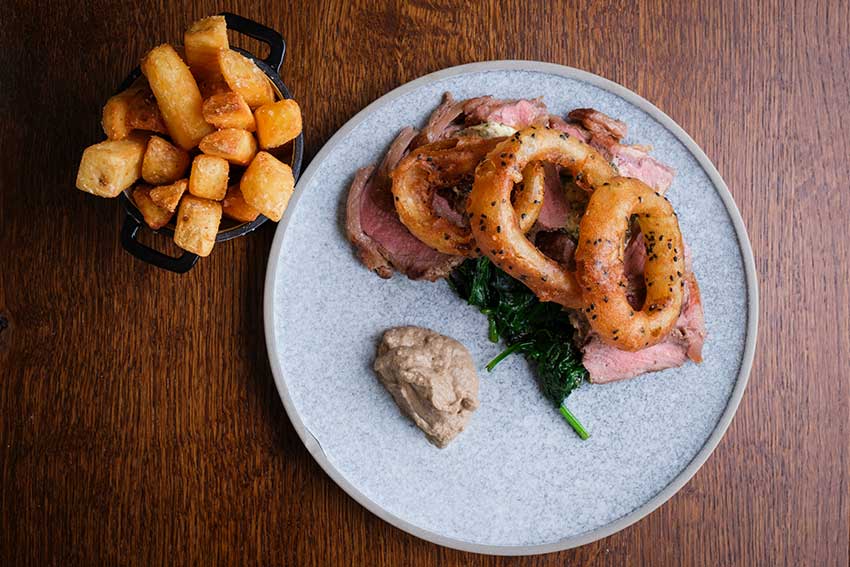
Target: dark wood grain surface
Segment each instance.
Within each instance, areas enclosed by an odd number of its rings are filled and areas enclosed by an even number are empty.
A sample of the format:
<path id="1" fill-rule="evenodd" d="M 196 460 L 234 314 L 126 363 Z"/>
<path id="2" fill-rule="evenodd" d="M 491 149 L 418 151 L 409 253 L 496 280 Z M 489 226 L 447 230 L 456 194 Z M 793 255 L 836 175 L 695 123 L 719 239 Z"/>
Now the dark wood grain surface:
<path id="1" fill-rule="evenodd" d="M 671 565 L 848 565 L 850 433 L 850 280 L 847 229 L 850 213 L 850 16 L 847 2 L 650 1 L 634 3 L 476 2 L 211 2 L 13 2 L 5 7 L 0 37 L 0 564 L 5 565 Z M 304 108 L 308 161 L 335 130 L 370 101 L 408 80 L 447 66 L 488 59 L 536 59 L 579 67 L 621 83 L 656 104 L 689 132 L 723 174 L 749 228 L 760 278 L 761 322 L 755 367 L 738 414 L 713 456 L 682 491 L 643 521 L 607 539 L 570 551 L 520 560 L 461 553 L 418 540 L 374 517 L 344 494 L 317 466 L 294 433 L 276 393 L 264 345 L 261 308 L 265 266 L 275 226 L 220 246 L 185 277 L 159 271 L 132 259 L 118 244 L 121 209 L 116 201 L 96 199 L 72 188 L 82 148 L 101 139 L 98 123 L 101 105 L 146 49 L 162 41 L 176 41 L 191 20 L 223 9 L 235 11 L 281 30 L 290 46 L 283 76 Z"/>

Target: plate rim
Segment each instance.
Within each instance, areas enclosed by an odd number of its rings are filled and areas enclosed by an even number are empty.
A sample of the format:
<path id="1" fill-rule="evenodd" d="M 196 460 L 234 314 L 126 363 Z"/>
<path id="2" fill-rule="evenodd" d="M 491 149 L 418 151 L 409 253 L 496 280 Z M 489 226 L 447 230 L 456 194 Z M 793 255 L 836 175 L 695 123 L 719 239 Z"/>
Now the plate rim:
<path id="1" fill-rule="evenodd" d="M 590 72 L 560 64 L 529 60 L 490 60 L 453 66 L 430 73 L 396 87 L 367 105 L 336 131 L 313 158 L 299 180 L 286 213 L 278 225 L 269 255 L 265 280 L 263 315 L 267 352 L 276 387 L 289 419 L 308 451 L 328 476 L 352 498 L 373 514 L 399 529 L 432 543 L 468 552 L 506 556 L 529 555 L 561 551 L 584 545 L 612 535 L 641 520 L 666 502 L 688 482 L 709 458 L 724 435 L 737 411 L 747 385 L 754 358 L 758 331 L 759 298 L 756 267 L 751 245 L 741 214 L 726 184 L 709 158 L 685 130 L 669 116 L 647 100 L 622 85 Z M 275 281 L 285 232 L 300 195 L 329 153 L 368 116 L 388 103 L 424 85 L 450 77 L 483 71 L 519 71 L 542 72 L 585 82 L 620 97 L 649 115 L 674 135 L 694 157 L 708 176 L 731 218 L 741 252 L 746 282 L 748 308 L 745 344 L 738 376 L 725 408 L 712 432 L 690 462 L 661 490 L 639 507 L 603 526 L 549 543 L 519 546 L 509 545 L 479 544 L 445 536 L 415 525 L 387 511 L 353 486 L 326 456 L 319 442 L 306 427 L 298 414 L 288 390 L 279 361 L 274 308 Z"/>

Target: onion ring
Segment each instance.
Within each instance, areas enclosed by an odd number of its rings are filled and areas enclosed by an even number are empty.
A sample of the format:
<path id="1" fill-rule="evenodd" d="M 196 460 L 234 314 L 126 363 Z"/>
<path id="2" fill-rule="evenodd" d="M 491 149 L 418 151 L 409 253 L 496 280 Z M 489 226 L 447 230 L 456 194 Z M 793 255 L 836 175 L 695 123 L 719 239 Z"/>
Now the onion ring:
<path id="1" fill-rule="evenodd" d="M 525 284 L 543 301 L 553 301 L 570 308 L 581 307 L 582 294 L 574 275 L 562 265 L 544 255 L 524 234 L 520 227 L 519 216 L 509 201 L 514 185 L 520 181 L 527 165 L 536 161 L 546 161 L 556 163 L 569 171 L 583 188 L 592 189 L 616 176 L 615 170 L 597 151 L 578 139 L 565 133 L 548 128 L 531 127 L 518 132 L 494 148 L 478 166 L 467 209 L 474 238 L 479 248 L 499 267 Z"/>
<path id="2" fill-rule="evenodd" d="M 618 177 L 597 187 L 592 194 L 585 214 L 580 224 L 580 240 L 575 254 L 577 280 L 581 286 L 585 305 L 583 309 L 591 328 L 606 342 L 621 350 L 634 351 L 656 344 L 669 336 L 681 312 L 686 282 L 683 276 L 685 272 L 684 245 L 675 212 L 667 199 L 638 179 Z M 623 262 L 626 232 L 633 214 L 636 218 L 645 239 L 647 258 L 644 272 L 647 294 L 643 308 L 636 312 L 626 298 L 626 278 Z"/>
<path id="3" fill-rule="evenodd" d="M 444 254 L 473 257 L 478 255 L 468 222 L 461 226 L 438 215 L 434 208 L 433 202 L 436 190 L 454 186 L 471 179 L 477 164 L 505 138 L 458 137 L 421 146 L 406 156 L 391 173 L 395 207 L 401 221 L 413 235 L 430 247 Z M 521 217 L 520 228 L 523 232 L 529 230 L 536 220 L 541 209 L 544 189 L 542 176 L 535 167 L 529 166 L 529 174 L 531 181 L 515 193 L 516 207 Z"/>

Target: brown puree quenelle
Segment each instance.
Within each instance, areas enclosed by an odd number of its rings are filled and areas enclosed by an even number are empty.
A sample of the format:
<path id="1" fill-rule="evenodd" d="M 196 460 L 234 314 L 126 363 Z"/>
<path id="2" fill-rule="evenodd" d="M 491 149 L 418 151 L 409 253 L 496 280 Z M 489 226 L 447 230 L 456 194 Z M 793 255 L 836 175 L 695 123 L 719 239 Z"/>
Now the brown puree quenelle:
<path id="1" fill-rule="evenodd" d="M 374 368 L 381 382 L 391 394 L 402 412 L 411 418 L 433 444 L 443 448 L 463 430 L 475 409 L 479 406 L 478 391 L 478 376 L 470 353 L 460 342 L 425 328 L 410 326 L 387 329 L 379 343 Z"/>

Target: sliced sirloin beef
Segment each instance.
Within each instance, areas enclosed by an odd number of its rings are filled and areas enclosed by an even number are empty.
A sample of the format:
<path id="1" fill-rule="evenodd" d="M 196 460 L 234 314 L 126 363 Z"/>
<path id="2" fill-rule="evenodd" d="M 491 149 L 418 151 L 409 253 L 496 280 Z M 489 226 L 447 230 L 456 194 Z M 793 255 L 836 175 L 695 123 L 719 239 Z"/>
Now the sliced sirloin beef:
<path id="1" fill-rule="evenodd" d="M 431 114 L 425 126 L 411 144 L 412 148 L 438 141 L 442 139 L 449 138 L 454 133 L 460 130 L 462 126 L 456 123 L 463 113 L 463 108 L 466 101 L 456 101 L 450 93 L 446 92 L 440 105 Z"/>
<path id="2" fill-rule="evenodd" d="M 582 141 L 588 142 L 590 138 L 590 133 L 581 126 L 581 125 L 569 122 L 558 116 L 553 114 L 549 116 L 549 127 L 559 130 Z"/>
<path id="3" fill-rule="evenodd" d="M 545 231 L 558 230 L 566 225 L 571 211 L 570 205 L 562 184 L 557 166 L 551 163 L 544 163 L 543 166 L 545 179 L 544 186 L 543 201 L 537 221 L 538 228 Z"/>
<path id="4" fill-rule="evenodd" d="M 699 362 L 703 359 L 701 354 L 705 333 L 703 310 L 699 290 L 696 280 L 691 273 L 687 279 L 688 285 L 688 294 L 681 314 L 673 331 L 663 342 L 634 352 L 620 350 L 605 343 L 595 336 L 591 336 L 583 347 L 583 363 L 590 375 L 591 383 L 604 383 L 626 379 L 645 373 L 680 366 L 688 359 Z"/>
<path id="5" fill-rule="evenodd" d="M 637 178 L 661 193 L 665 193 L 672 183 L 675 175 L 675 170 L 651 157 L 643 146 L 636 145 L 625 145 L 617 144 L 613 151 L 613 161 L 621 176 Z"/>
<path id="6" fill-rule="evenodd" d="M 675 174 L 675 170 L 650 156 L 648 147 L 639 145 L 625 145 L 620 142 L 627 134 L 627 125 L 594 109 L 585 108 L 572 110 L 567 117 L 574 124 L 579 124 L 588 135 L 583 139 L 599 150 L 615 165 L 622 176 L 637 178 L 663 194 L 671 185 Z"/>
<path id="7" fill-rule="evenodd" d="M 531 125 L 544 125 L 548 123 L 549 113 L 547 108 L 541 97 L 530 100 L 523 99 L 507 100 L 496 99 L 490 95 L 466 100 L 463 109 L 466 125 L 472 125 L 487 122 L 494 122 L 504 124 L 518 130 Z"/>
<path id="8" fill-rule="evenodd" d="M 572 110 L 568 114 L 568 119 L 574 122 L 582 125 L 589 134 L 591 139 L 601 147 L 606 148 L 618 143 L 627 136 L 627 124 L 608 116 L 601 112 L 591 108 L 580 108 Z"/>
<path id="9" fill-rule="evenodd" d="M 372 181 L 375 165 L 370 165 L 357 171 L 348 192 L 346 207 L 346 219 L 345 228 L 347 237 L 354 247 L 360 260 L 369 270 L 374 272 L 382 278 L 390 278 L 392 274 L 392 266 L 382 252 L 382 248 L 378 241 L 374 239 L 364 231 L 361 219 L 361 214 L 367 194 L 367 186 Z"/>
<path id="10" fill-rule="evenodd" d="M 442 254 L 430 248 L 414 237 L 400 221 L 396 212 L 391 191 L 391 184 L 388 174 L 406 154 L 411 141 L 418 134 L 414 128 L 405 128 L 391 145 L 381 164 L 376 168 L 372 166 L 359 169 L 349 190 L 346 212 L 346 232 L 364 265 L 382 278 L 389 278 L 395 269 L 413 279 L 435 280 L 446 276 L 463 259 Z"/>

